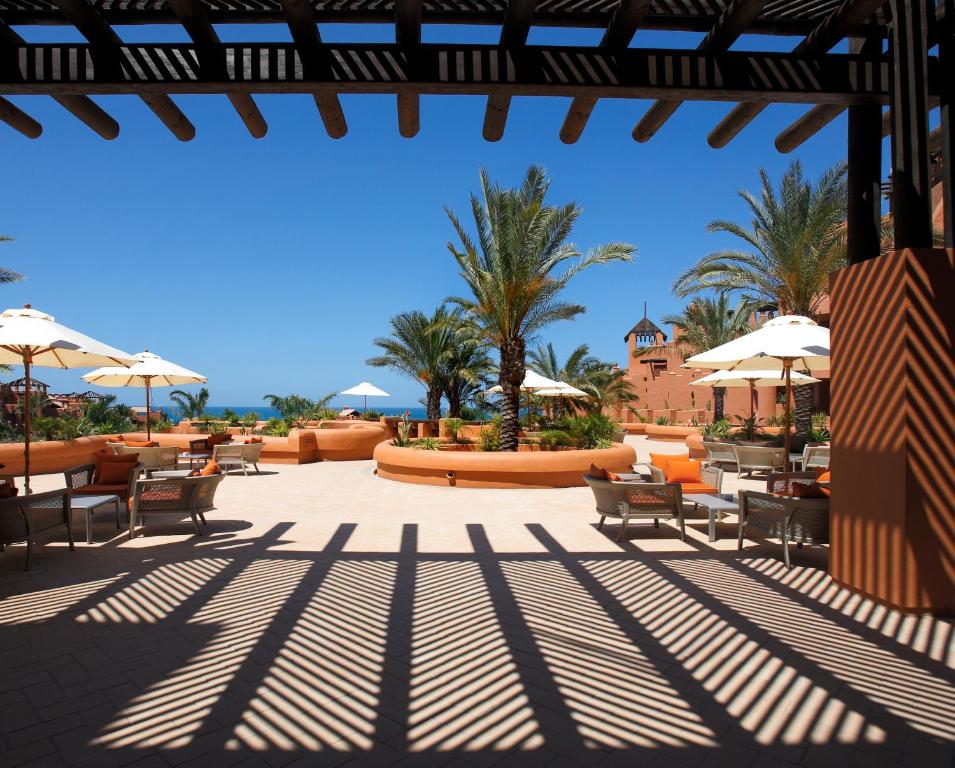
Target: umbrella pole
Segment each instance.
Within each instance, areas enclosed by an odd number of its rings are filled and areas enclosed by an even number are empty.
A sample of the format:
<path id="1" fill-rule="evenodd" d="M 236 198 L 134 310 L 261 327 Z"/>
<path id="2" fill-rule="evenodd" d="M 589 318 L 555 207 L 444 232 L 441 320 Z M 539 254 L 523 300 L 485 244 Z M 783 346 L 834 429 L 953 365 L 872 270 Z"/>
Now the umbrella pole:
<path id="1" fill-rule="evenodd" d="M 32 356 L 30 352 L 25 352 L 23 357 L 24 363 L 24 391 L 25 397 L 23 418 L 24 432 L 24 460 L 25 494 L 30 494 L 30 444 L 31 422 L 31 400 L 30 396 L 31 382 L 30 365 L 31 367 Z"/>
<path id="2" fill-rule="evenodd" d="M 749 380 L 750 404 L 750 419 L 752 420 L 755 415 L 755 407 L 754 403 L 755 393 L 755 382 L 751 379 Z"/>
<path id="3" fill-rule="evenodd" d="M 367 395 L 365 395 L 364 398 L 364 411 L 363 415 L 367 415 Z"/>
<path id="4" fill-rule="evenodd" d="M 790 450 L 790 404 L 792 392 L 791 375 L 792 360 L 787 358 L 783 360 L 785 376 L 785 389 L 786 393 L 785 414 L 784 422 L 785 426 L 784 443 L 785 452 L 784 481 L 788 481 L 789 468 L 790 464 L 789 458 Z"/>
<path id="5" fill-rule="evenodd" d="M 147 442 L 151 440 L 151 430 L 150 391 L 150 377 L 145 377 L 146 387 L 146 420 Z"/>

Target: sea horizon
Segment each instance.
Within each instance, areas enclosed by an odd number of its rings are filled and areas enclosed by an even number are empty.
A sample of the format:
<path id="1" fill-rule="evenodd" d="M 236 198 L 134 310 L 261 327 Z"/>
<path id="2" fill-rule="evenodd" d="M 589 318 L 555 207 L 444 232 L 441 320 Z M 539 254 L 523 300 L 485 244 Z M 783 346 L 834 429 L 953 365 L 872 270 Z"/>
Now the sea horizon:
<path id="1" fill-rule="evenodd" d="M 220 416 L 227 410 L 233 411 L 241 416 L 249 412 L 255 412 L 263 420 L 280 417 L 279 411 L 269 406 L 242 406 L 226 405 L 224 406 L 208 406 L 204 409 L 209 415 Z M 426 419 L 426 410 L 423 406 L 407 407 L 375 407 L 369 404 L 368 410 L 377 412 L 390 416 L 402 415 L 409 411 L 413 419 Z M 174 406 L 165 405 L 159 406 L 161 410 L 171 417 L 176 417 L 178 409 Z M 356 407 L 360 412 L 364 409 L 359 406 L 330 406 L 336 410 L 346 407 Z"/>

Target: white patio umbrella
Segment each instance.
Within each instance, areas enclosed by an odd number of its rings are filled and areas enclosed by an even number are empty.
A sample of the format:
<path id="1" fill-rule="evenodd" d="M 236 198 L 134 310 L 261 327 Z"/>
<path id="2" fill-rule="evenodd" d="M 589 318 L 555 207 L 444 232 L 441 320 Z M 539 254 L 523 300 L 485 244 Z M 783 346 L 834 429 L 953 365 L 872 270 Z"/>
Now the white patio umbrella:
<path id="1" fill-rule="evenodd" d="M 30 493 L 30 410 L 31 367 L 38 366 L 68 369 L 108 364 L 127 365 L 134 363 L 135 359 L 131 355 L 57 323 L 52 316 L 32 308 L 28 303 L 21 309 L 8 309 L 0 314 L 0 363 L 23 365 L 25 405 L 24 412 L 24 431 L 25 435 L 24 456 L 25 493 Z"/>
<path id="2" fill-rule="evenodd" d="M 757 330 L 706 352 L 691 357 L 684 362 L 686 367 L 704 368 L 730 371 L 745 370 L 757 371 L 774 370 L 782 371 L 786 389 L 785 426 L 784 443 L 788 455 L 790 445 L 790 428 L 789 408 L 792 390 L 792 367 L 811 371 L 828 370 L 830 353 L 829 330 L 818 325 L 807 317 L 792 315 L 783 315 L 770 320 Z"/>
<path id="3" fill-rule="evenodd" d="M 725 387 L 741 387 L 748 386 L 750 391 L 751 419 L 754 415 L 754 393 L 756 387 L 771 386 L 778 386 L 785 383 L 782 370 L 757 370 L 753 371 L 735 370 L 719 370 L 689 383 L 692 385 L 712 388 Z M 791 382 L 793 386 L 812 384 L 820 380 L 797 372 L 791 372 Z"/>
<path id="4" fill-rule="evenodd" d="M 527 405 L 528 419 L 530 419 L 531 404 L 530 399 L 532 393 L 536 394 L 540 391 L 554 390 L 560 388 L 560 383 L 543 376 L 530 369 L 526 369 L 524 378 L 520 389 L 527 393 Z M 487 390 L 488 393 L 500 393 L 504 390 L 499 384 Z"/>
<path id="5" fill-rule="evenodd" d="M 536 390 L 535 394 L 539 396 L 548 397 L 566 397 L 587 398 L 591 397 L 587 393 L 565 382 L 557 382 L 557 386 L 547 389 Z"/>
<path id="6" fill-rule="evenodd" d="M 172 386 L 206 382 L 207 378 L 201 374 L 191 371 L 164 359 L 146 350 L 135 355 L 136 362 L 131 367 L 115 367 L 111 366 L 100 368 L 81 377 L 90 384 L 108 387 L 144 387 L 146 391 L 146 416 L 147 440 L 151 439 L 150 398 L 152 388 L 158 386 Z"/>
<path id="7" fill-rule="evenodd" d="M 346 395 L 355 395 L 364 397 L 364 411 L 367 412 L 367 399 L 369 396 L 376 397 L 390 397 L 389 393 L 385 392 L 379 388 L 367 382 L 361 382 L 361 383 L 349 389 L 343 391 L 341 394 Z"/>

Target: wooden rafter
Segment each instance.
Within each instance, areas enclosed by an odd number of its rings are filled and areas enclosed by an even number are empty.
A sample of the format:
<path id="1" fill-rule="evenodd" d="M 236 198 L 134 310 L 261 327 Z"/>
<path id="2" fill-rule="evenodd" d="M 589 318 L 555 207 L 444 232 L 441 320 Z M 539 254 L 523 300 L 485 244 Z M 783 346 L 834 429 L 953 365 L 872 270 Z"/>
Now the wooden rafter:
<path id="1" fill-rule="evenodd" d="M 80 96 L 61 95 L 52 97 L 78 119 L 103 138 L 109 140 L 116 138 L 120 131 L 119 123 L 88 97 Z M 5 63 L 7 56 L 17 47 L 25 43 L 22 37 L 0 20 L 0 53 Z M 35 119 L 25 123 L 21 118 L 18 122 L 28 128 L 30 132 L 24 134 L 36 139 L 42 131 Z M 15 66 L 11 60 L 10 66 Z M 4 63 L 0 66 L 8 66 Z"/>
<path id="2" fill-rule="evenodd" d="M 884 0 L 843 0 L 842 4 L 807 35 L 805 39 L 794 49 L 793 53 L 799 55 L 819 55 L 827 52 L 842 39 L 851 34 L 855 28 L 879 9 L 884 4 Z M 735 106 L 711 132 L 708 137 L 708 143 L 715 148 L 723 147 L 759 114 L 765 109 L 765 104 L 754 102 L 745 102 Z"/>
<path id="3" fill-rule="evenodd" d="M 217 53 L 222 43 L 209 20 L 204 5 L 200 0 L 166 0 L 195 44 L 201 67 L 209 69 L 221 68 L 218 76 L 224 75 L 224 59 Z M 246 94 L 229 94 L 228 98 L 250 133 L 255 138 L 262 138 L 267 134 L 268 126 L 252 97 Z"/>
<path id="4" fill-rule="evenodd" d="M 508 0 L 499 45 L 500 49 L 508 55 L 515 55 L 526 44 L 535 7 L 535 0 Z M 486 107 L 482 133 L 487 141 L 498 141 L 503 135 L 507 119 L 512 93 L 500 92 L 489 96 Z"/>
<path id="5" fill-rule="evenodd" d="M 332 71 L 327 51 L 323 47 L 317 24 L 309 0 L 282 0 L 288 25 L 302 64 L 303 71 L 308 79 L 317 81 L 327 79 Z M 328 135 L 333 138 L 342 138 L 347 132 L 347 123 L 338 96 L 327 91 L 313 91 L 313 97 Z"/>
<path id="6" fill-rule="evenodd" d="M 716 53 L 728 50 L 741 34 L 750 27 L 762 8 L 765 0 L 731 0 L 718 21 L 699 45 L 697 50 Z M 659 100 L 654 103 L 635 126 L 632 133 L 633 138 L 640 142 L 647 142 L 678 109 L 683 102 L 677 100 Z"/>
<path id="7" fill-rule="evenodd" d="M 7 99 L 0 97 L 0 120 L 16 130 L 28 138 L 38 138 L 42 133 L 43 129 L 41 124 Z"/>
<path id="8" fill-rule="evenodd" d="M 422 11 L 422 0 L 395 0 L 395 26 L 396 42 L 404 52 L 409 63 L 409 67 L 413 68 L 416 60 L 417 49 L 421 41 Z M 399 132 L 404 138 L 411 138 L 418 134 L 420 127 L 419 94 L 410 92 L 397 94 L 397 108 Z"/>
<path id="9" fill-rule="evenodd" d="M 622 0 L 610 21 L 600 43 L 600 47 L 609 53 L 616 53 L 626 50 L 649 8 L 649 0 Z M 596 97 L 576 97 L 571 103 L 560 130 L 560 137 L 563 142 L 568 144 L 576 142 L 582 133 L 597 102 Z"/>
<path id="10" fill-rule="evenodd" d="M 119 75 L 122 65 L 122 58 L 120 52 L 123 43 L 119 37 L 86 0 L 54 0 L 70 21 L 91 44 L 98 66 Z M 185 141 L 191 140 L 195 135 L 195 128 L 169 97 L 161 93 L 151 93 L 139 96 L 143 101 L 178 139 Z"/>

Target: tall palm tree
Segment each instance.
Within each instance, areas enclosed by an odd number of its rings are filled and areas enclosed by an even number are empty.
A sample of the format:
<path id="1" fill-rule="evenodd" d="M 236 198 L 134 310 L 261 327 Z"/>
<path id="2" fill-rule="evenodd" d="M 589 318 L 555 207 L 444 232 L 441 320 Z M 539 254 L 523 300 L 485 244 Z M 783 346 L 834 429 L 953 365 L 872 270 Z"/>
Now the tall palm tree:
<path id="1" fill-rule="evenodd" d="M 815 183 L 805 178 L 800 162 L 794 161 L 783 175 L 777 192 L 764 169 L 760 170 L 761 188 L 758 196 L 744 190 L 739 193 L 753 217 L 748 225 L 718 219 L 708 226 L 708 231 L 730 233 L 749 245 L 749 250 L 722 250 L 706 256 L 679 277 L 674 285 L 674 291 L 680 298 L 708 291 L 737 292 L 746 300 L 776 304 L 782 312 L 813 317 L 827 293 L 830 273 L 845 264 L 844 222 L 846 217 L 846 164 L 840 163 L 827 170 Z M 805 434 L 811 425 L 812 393 L 809 387 L 795 388 L 797 432 Z"/>
<path id="2" fill-rule="evenodd" d="M 552 343 L 548 342 L 546 346 L 540 345 L 528 352 L 529 366 L 536 372 L 555 381 L 563 381 L 576 387 L 585 382 L 587 375 L 591 372 L 607 368 L 608 365 L 590 354 L 588 344 L 582 344 L 575 348 L 566 359 L 563 364 L 560 363 Z"/>
<path id="3" fill-rule="evenodd" d="M 593 265 L 615 261 L 629 261 L 636 248 L 628 243 L 613 243 L 593 248 L 584 256 L 567 239 L 582 210 L 574 203 L 554 206 L 544 203 L 550 180 L 542 167 L 531 166 L 520 188 L 507 189 L 491 183 L 483 168 L 480 174 L 481 197 L 471 194 L 471 209 L 477 234 L 476 242 L 450 209 L 445 209 L 460 241 L 460 249 L 451 243 L 447 244 L 472 294 L 470 298 L 456 297 L 451 300 L 465 310 L 480 330 L 483 339 L 499 351 L 499 383 L 502 388 L 501 450 L 516 450 L 518 441 L 520 388 L 524 378 L 526 345 L 543 328 L 556 321 L 572 319 L 586 310 L 584 306 L 559 300 L 560 293 L 577 273 Z M 575 262 L 561 273 L 557 271 L 570 261 Z"/>
<path id="4" fill-rule="evenodd" d="M 635 403 L 639 400 L 639 396 L 633 388 L 630 380 L 626 378 L 626 371 L 610 365 L 603 368 L 590 371 L 584 380 L 578 385 L 580 389 L 588 394 L 588 398 L 580 401 L 579 404 L 586 412 L 598 414 L 610 409 L 622 407 L 631 412 L 636 413 Z"/>
<path id="5" fill-rule="evenodd" d="M 440 418 L 443 368 L 446 358 L 455 342 L 457 332 L 454 323 L 449 322 L 450 310 L 442 305 L 430 317 L 418 310 L 400 313 L 391 319 L 392 336 L 376 338 L 373 343 L 382 349 L 384 354 L 367 359 L 367 364 L 377 367 L 387 367 L 424 385 L 426 390 L 425 401 L 428 419 Z"/>
<path id="6" fill-rule="evenodd" d="M 337 392 L 332 392 L 316 401 L 296 394 L 281 396 L 273 394 L 268 394 L 263 397 L 273 409 L 277 410 L 282 418 L 288 422 L 292 427 L 305 428 L 310 420 L 322 418 L 331 400 L 337 396 Z"/>
<path id="7" fill-rule="evenodd" d="M 693 354 L 703 352 L 726 343 L 750 331 L 749 322 L 752 305 L 743 299 L 735 308 L 730 306 L 728 293 L 722 292 L 716 298 L 708 297 L 695 298 L 679 315 L 669 315 L 663 318 L 664 322 L 673 325 L 681 331 L 680 342 Z M 725 387 L 718 387 L 713 389 L 714 411 L 714 421 L 724 418 L 724 407 Z"/>
<path id="8" fill-rule="evenodd" d="M 24 281 L 24 277 L 22 274 L 0 266 L 0 284 L 7 284 Z M 12 369 L 8 364 L 0 364 L 0 372 L 10 372 Z M 0 235 L 0 243 L 7 242 L 12 242 L 13 238 L 4 235 Z"/>
<path id="9" fill-rule="evenodd" d="M 195 395 L 179 389 L 170 390 L 169 398 L 176 406 L 184 419 L 198 418 L 204 414 L 210 395 L 207 387 L 201 387 Z"/>
<path id="10" fill-rule="evenodd" d="M 450 313 L 448 321 L 454 333 L 454 342 L 446 352 L 441 365 L 440 388 L 448 403 L 448 415 L 453 418 L 460 418 L 464 407 L 475 400 L 480 393 L 487 389 L 491 382 L 490 375 L 495 368 L 493 361 L 488 353 L 488 346 L 477 333 L 473 324 L 466 320 L 459 310 Z"/>

